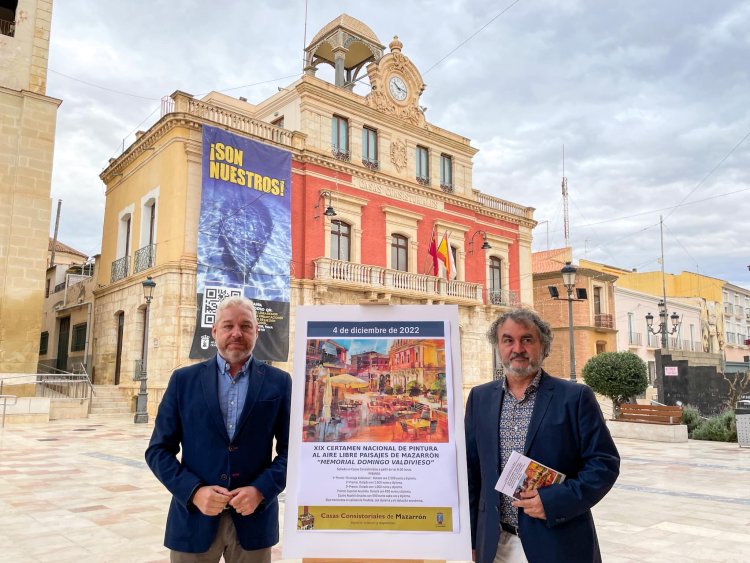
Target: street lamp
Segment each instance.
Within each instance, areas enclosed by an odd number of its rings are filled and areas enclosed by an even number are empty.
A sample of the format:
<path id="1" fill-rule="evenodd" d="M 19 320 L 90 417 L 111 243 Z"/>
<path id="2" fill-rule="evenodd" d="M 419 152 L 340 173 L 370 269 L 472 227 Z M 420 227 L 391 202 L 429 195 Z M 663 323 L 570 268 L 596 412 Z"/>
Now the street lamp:
<path id="1" fill-rule="evenodd" d="M 137 399 L 134 423 L 148 423 L 147 401 L 148 399 L 147 386 L 147 366 L 148 342 L 150 304 L 153 297 L 153 291 L 156 286 L 156 282 L 149 276 L 142 283 L 146 304 L 144 330 L 144 336 L 143 357 L 141 366 L 140 383 L 140 387 Z"/>
<path id="2" fill-rule="evenodd" d="M 570 372 L 569 379 L 574 382 L 576 377 L 574 337 L 572 304 L 574 299 L 572 297 L 576 279 L 577 268 L 572 265 L 571 262 L 566 262 L 565 266 L 560 270 L 563 278 L 563 284 L 567 290 L 569 325 L 569 343 L 570 365 Z"/>
<path id="3" fill-rule="evenodd" d="M 669 317 L 672 327 L 670 331 L 667 327 L 667 308 L 664 300 L 658 301 L 659 317 L 660 321 L 658 330 L 654 330 L 653 326 L 654 322 L 654 316 L 649 312 L 646 316 L 647 327 L 650 333 L 655 334 L 653 335 L 661 334 L 661 347 L 664 349 L 668 349 L 668 335 L 674 334 L 678 330 L 680 323 L 680 317 L 675 311 Z"/>

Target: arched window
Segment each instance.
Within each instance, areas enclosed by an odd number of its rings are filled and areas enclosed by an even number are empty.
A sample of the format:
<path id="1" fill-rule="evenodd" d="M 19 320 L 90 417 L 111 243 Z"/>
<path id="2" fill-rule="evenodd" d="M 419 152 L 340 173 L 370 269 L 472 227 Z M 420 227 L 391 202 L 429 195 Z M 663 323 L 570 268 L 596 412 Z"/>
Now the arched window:
<path id="1" fill-rule="evenodd" d="M 504 302 L 502 298 L 502 290 L 501 273 L 502 263 L 500 259 L 494 256 L 490 257 L 489 266 L 489 274 L 488 287 L 490 295 L 490 301 L 494 304 L 501 304 Z"/>
<path id="2" fill-rule="evenodd" d="M 350 261 L 350 252 L 351 230 L 350 225 L 338 220 L 331 220 L 331 231 L 330 246 L 331 258 L 344 261 Z"/>
<path id="3" fill-rule="evenodd" d="M 393 270 L 408 271 L 408 240 L 405 236 L 397 234 L 392 234 L 391 249 L 391 266 Z"/>

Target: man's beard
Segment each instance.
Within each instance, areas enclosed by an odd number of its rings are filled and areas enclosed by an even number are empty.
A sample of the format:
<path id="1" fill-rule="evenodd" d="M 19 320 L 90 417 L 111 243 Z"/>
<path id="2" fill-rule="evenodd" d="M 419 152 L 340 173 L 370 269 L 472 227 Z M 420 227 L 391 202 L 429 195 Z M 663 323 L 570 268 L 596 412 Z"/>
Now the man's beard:
<path id="1" fill-rule="evenodd" d="M 540 368 L 540 364 L 537 363 L 528 358 L 528 356 L 524 354 L 516 354 L 509 359 L 507 363 L 503 362 L 504 371 L 506 375 L 519 378 L 525 378 L 536 374 Z M 512 364 L 512 360 L 519 357 L 524 358 L 529 361 L 528 365 L 524 368 L 515 368 Z"/>

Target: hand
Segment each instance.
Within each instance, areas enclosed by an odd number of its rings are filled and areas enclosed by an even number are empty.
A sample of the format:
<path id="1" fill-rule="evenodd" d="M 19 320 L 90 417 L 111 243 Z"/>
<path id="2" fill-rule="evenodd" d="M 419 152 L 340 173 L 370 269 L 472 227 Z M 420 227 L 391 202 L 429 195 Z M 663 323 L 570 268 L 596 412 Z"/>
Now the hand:
<path id="1" fill-rule="evenodd" d="M 524 510 L 524 513 L 528 516 L 539 519 L 545 520 L 546 517 L 543 505 L 537 489 L 529 491 L 522 491 L 520 494 L 523 500 L 517 500 L 512 503 L 513 506 Z"/>
<path id="2" fill-rule="evenodd" d="M 203 486 L 196 491 L 193 497 L 192 502 L 204 515 L 213 516 L 220 514 L 232 497 L 230 492 L 225 488 L 218 486 Z"/>
<path id="3" fill-rule="evenodd" d="M 476 550 L 472 549 L 472 561 L 475 562 L 476 562 Z"/>
<path id="4" fill-rule="evenodd" d="M 258 489 L 252 486 L 246 486 L 230 491 L 229 493 L 232 497 L 229 503 L 237 512 L 243 516 L 247 516 L 253 513 L 264 498 Z"/>

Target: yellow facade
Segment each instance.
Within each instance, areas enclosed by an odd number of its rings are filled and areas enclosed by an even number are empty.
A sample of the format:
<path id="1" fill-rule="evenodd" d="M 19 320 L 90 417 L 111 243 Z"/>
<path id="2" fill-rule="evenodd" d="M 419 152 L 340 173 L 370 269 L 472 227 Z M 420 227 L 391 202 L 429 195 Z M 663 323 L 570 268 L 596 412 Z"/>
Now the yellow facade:
<path id="1" fill-rule="evenodd" d="M 47 59 L 51 18 L 52 0 L 19 0 L 12 35 L 0 35 L 3 45 L 0 54 L 0 199 L 0 277 L 3 282 L 0 288 L 0 373 L 32 373 L 36 371 L 40 339 L 41 317 L 44 295 L 50 213 L 50 191 L 57 107 L 62 101 L 46 96 Z"/>

